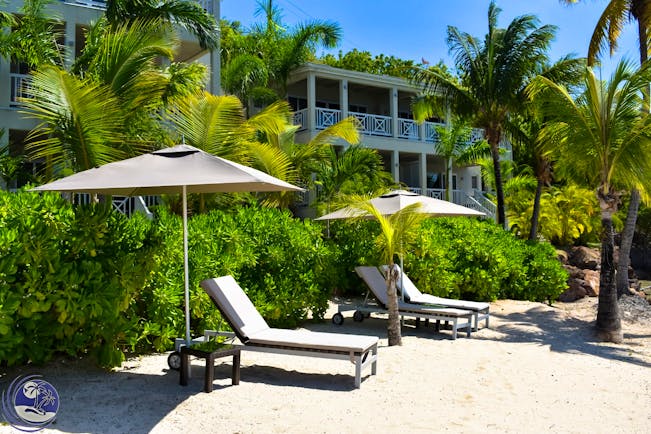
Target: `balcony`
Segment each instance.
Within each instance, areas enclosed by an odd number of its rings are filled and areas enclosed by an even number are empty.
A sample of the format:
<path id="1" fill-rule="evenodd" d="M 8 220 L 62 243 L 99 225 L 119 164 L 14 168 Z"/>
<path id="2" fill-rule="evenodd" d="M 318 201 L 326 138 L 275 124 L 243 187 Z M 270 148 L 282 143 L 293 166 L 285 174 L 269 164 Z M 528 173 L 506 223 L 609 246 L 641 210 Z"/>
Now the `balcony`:
<path id="1" fill-rule="evenodd" d="M 32 96 L 29 92 L 29 83 L 31 79 L 30 75 L 26 74 L 21 74 L 11 73 L 10 76 L 11 87 L 10 104 L 13 108 L 20 105 L 20 98 L 28 98 Z"/>
<path id="2" fill-rule="evenodd" d="M 421 136 L 421 125 L 412 119 L 401 118 L 397 118 L 397 138 L 402 139 L 428 142 L 432 143 L 438 140 L 435 127 L 440 126 L 445 124 L 431 122 L 424 122 L 422 126 L 422 139 Z M 370 136 L 393 137 L 393 126 L 392 117 L 383 115 L 354 112 L 349 112 L 349 116 L 354 117 L 358 122 L 360 133 Z M 331 126 L 342 120 L 342 110 L 323 108 L 315 108 L 315 126 L 317 130 L 321 130 Z M 308 109 L 302 109 L 294 112 L 293 117 L 293 124 L 299 126 L 299 131 L 307 130 Z M 475 133 L 473 129 L 473 136 L 484 135 L 481 129 Z"/>

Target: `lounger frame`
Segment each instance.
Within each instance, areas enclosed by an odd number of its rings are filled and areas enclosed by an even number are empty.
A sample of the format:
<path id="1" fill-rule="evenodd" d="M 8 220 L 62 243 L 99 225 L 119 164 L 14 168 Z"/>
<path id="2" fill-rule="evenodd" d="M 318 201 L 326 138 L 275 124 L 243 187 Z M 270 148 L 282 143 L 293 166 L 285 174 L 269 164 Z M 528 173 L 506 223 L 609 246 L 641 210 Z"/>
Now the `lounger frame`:
<path id="1" fill-rule="evenodd" d="M 451 324 L 452 328 L 452 338 L 454 341 L 457 337 L 459 329 L 465 329 L 467 337 L 471 337 L 474 312 L 463 309 L 429 306 L 401 302 L 398 307 L 400 316 L 414 318 L 418 321 L 422 319 L 435 322 L 435 330 L 439 333 L 441 321 Z M 369 290 L 367 293 L 363 304 L 355 306 L 345 305 L 339 305 L 338 310 L 340 314 L 346 311 L 354 310 L 369 314 L 376 313 L 388 314 L 387 306 L 382 301 L 375 292 L 371 282 L 367 281 L 363 275 L 363 268 L 373 269 L 381 276 L 380 270 L 375 267 L 355 267 L 355 271 L 365 282 Z M 373 294 L 378 303 L 373 303 L 369 302 L 369 294 Z"/>
<path id="2" fill-rule="evenodd" d="M 473 302 L 468 302 L 464 300 L 450 299 L 442 297 L 434 296 L 430 294 L 425 294 L 418 292 L 419 296 L 410 299 L 405 290 L 405 296 L 408 302 L 415 304 L 431 305 L 468 310 L 473 312 L 474 323 L 473 331 L 478 331 L 479 325 L 480 322 L 485 320 L 485 327 L 489 329 L 489 312 L 490 306 L 480 308 L 473 306 Z M 381 272 L 385 274 L 386 265 L 384 265 L 379 267 Z M 409 277 L 404 273 L 404 279 L 409 279 Z M 399 266 L 398 268 L 400 273 L 403 273 Z"/>
<path id="3" fill-rule="evenodd" d="M 288 355 L 313 357 L 342 360 L 347 360 L 355 365 L 355 388 L 361 388 L 362 373 L 370 366 L 371 370 L 371 375 L 377 375 L 378 341 L 360 351 L 326 350 L 328 349 L 265 344 L 257 344 L 241 334 L 227 313 L 211 295 L 211 299 L 233 331 L 233 332 L 212 331 L 206 330 L 204 334 L 206 340 L 216 336 L 237 337 L 243 345 L 240 346 L 242 350 Z"/>

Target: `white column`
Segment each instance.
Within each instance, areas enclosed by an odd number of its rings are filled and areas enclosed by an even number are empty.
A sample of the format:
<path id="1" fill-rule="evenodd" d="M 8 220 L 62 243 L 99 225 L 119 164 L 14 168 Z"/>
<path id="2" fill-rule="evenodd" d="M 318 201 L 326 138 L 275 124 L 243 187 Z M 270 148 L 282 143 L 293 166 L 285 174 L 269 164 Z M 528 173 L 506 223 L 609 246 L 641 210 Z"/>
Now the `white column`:
<path id="1" fill-rule="evenodd" d="M 419 178 L 421 190 L 423 195 L 426 195 L 427 183 L 427 153 L 420 153 L 419 158 Z"/>
<path id="2" fill-rule="evenodd" d="M 348 81 L 345 79 L 340 80 L 339 97 L 341 112 L 342 120 L 348 117 L 349 110 L 348 89 Z"/>
<path id="3" fill-rule="evenodd" d="M 307 76 L 307 127 L 309 132 L 314 132 L 316 129 L 316 78 L 314 74 L 310 72 Z"/>
<path id="4" fill-rule="evenodd" d="M 221 86 L 221 65 L 219 41 L 220 39 L 218 36 L 218 46 L 211 50 L 210 55 L 210 92 L 214 95 L 222 95 Z M 219 26 L 220 20 L 220 0 L 212 0 L 212 9 L 214 17 Z M 219 29 L 219 33 L 221 34 L 221 29 Z"/>
<path id="5" fill-rule="evenodd" d="M 391 163 L 392 175 L 396 183 L 400 183 L 400 162 L 399 151 L 397 150 L 393 150 Z"/>
<path id="6" fill-rule="evenodd" d="M 66 47 L 65 60 L 65 64 L 67 67 L 71 66 L 75 59 L 76 45 L 76 24 L 73 19 L 68 19 L 65 24 L 65 43 Z"/>
<path id="7" fill-rule="evenodd" d="M 397 88 L 393 87 L 390 91 L 391 103 L 390 108 L 391 112 L 390 112 L 392 120 L 391 124 L 392 124 L 392 137 L 398 137 L 398 92 Z"/>

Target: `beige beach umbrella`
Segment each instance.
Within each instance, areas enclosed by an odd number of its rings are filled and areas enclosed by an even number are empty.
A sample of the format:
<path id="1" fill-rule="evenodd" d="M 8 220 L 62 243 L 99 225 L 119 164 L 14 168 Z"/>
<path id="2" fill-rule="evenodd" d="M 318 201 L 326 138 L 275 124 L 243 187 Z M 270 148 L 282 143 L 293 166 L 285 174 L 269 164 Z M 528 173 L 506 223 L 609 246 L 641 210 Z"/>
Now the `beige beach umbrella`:
<path id="1" fill-rule="evenodd" d="M 165 194 L 182 194 L 183 212 L 184 289 L 185 300 L 186 344 L 190 345 L 189 280 L 188 253 L 187 206 L 187 193 L 243 192 L 302 191 L 302 189 L 260 171 L 213 155 L 188 145 L 179 145 L 83 171 L 35 188 L 32 191 L 51 191 L 130 196 Z"/>
<path id="2" fill-rule="evenodd" d="M 434 216 L 448 217 L 451 216 L 485 216 L 485 213 L 443 200 L 421 195 L 405 190 L 395 190 L 369 200 L 369 202 L 383 215 L 392 215 L 410 205 L 418 203 L 420 205 L 417 212 Z M 315 219 L 318 220 L 325 220 L 342 219 L 360 217 L 365 217 L 372 218 L 371 215 L 352 206 L 348 206 Z"/>
<path id="3" fill-rule="evenodd" d="M 420 195 L 416 193 L 404 190 L 395 190 L 374 198 L 368 200 L 382 215 L 388 216 L 396 213 L 410 205 L 419 204 L 416 212 L 430 215 L 431 216 L 447 217 L 460 216 L 476 217 L 485 216 L 485 213 L 446 201 L 426 196 Z M 347 206 L 331 213 L 321 216 L 315 220 L 328 220 L 354 218 L 373 218 L 372 215 L 353 206 Z M 400 264 L 401 270 L 404 270 L 403 258 L 400 254 Z M 402 296 L 404 300 L 404 294 Z"/>

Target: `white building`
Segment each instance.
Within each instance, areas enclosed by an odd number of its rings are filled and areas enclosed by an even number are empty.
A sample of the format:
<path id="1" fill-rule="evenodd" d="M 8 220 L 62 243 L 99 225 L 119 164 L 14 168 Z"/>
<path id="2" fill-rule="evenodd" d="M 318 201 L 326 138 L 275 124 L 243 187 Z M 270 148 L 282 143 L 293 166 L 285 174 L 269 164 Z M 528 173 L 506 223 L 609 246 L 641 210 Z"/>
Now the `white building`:
<path id="1" fill-rule="evenodd" d="M 9 142 L 20 148 L 27 134 L 36 124 L 36 120 L 27 118 L 19 112 L 20 106 L 19 100 L 24 90 L 23 83 L 29 79 L 29 72 L 26 65 L 14 63 L 5 58 L 0 58 L 0 129 L 4 129 L 5 133 L 0 142 L 0 146 L 4 146 Z M 63 37 L 61 44 L 65 46 L 68 56 L 66 63 L 71 64 L 75 57 L 79 55 L 83 47 L 85 31 L 91 22 L 96 21 L 103 13 L 106 8 L 106 0 L 55 0 L 46 7 L 46 16 L 51 17 L 57 21 L 61 22 L 61 30 Z M 196 61 L 209 65 L 211 72 L 209 90 L 217 95 L 220 91 L 219 81 L 220 73 L 220 65 L 218 49 L 212 52 L 201 48 L 194 36 L 182 30 L 180 46 L 175 61 L 190 63 Z M 219 22 L 220 0 L 199 0 L 206 10 L 212 13 Z M 0 6 L 6 11 L 18 14 L 23 4 L 23 0 L 8 0 Z M 12 149 L 14 153 L 22 152 L 22 149 Z"/>
<path id="2" fill-rule="evenodd" d="M 418 90 L 404 79 L 388 76 L 382 76 L 336 68 L 320 64 L 308 63 L 293 73 L 288 83 L 288 99 L 295 113 L 294 123 L 301 126 L 297 138 L 298 143 L 306 143 L 321 130 L 349 116 L 357 117 L 361 126 L 362 142 L 364 146 L 377 150 L 383 158 L 385 169 L 392 174 L 394 179 L 415 192 L 437 198 L 445 199 L 445 159 L 433 152 L 436 136 L 435 125 L 443 125 L 435 122 L 425 122 L 420 125 L 413 120 L 410 101 L 418 94 Z M 478 166 L 454 167 L 452 178 L 453 201 L 485 212 L 490 215 L 494 214 L 494 206 L 482 194 L 481 170 Z M 480 138 L 483 134 L 481 130 L 473 130 L 473 138 Z"/>

